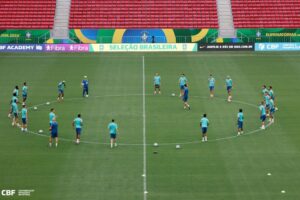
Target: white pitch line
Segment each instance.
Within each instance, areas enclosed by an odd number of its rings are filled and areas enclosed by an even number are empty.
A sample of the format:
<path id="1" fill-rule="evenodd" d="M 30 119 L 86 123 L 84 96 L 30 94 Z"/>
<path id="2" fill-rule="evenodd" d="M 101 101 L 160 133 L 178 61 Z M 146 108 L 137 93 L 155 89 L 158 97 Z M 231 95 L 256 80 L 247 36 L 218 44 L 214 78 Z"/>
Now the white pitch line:
<path id="1" fill-rule="evenodd" d="M 147 187 L 147 168 L 146 163 L 147 165 L 146 154 L 146 150 L 147 146 L 146 139 L 146 110 L 145 105 L 146 107 L 145 96 L 145 58 L 143 55 L 142 59 L 143 63 L 142 69 L 143 75 L 142 74 L 143 80 L 143 180 L 144 196 L 144 200 L 147 200 L 147 192 L 148 194 Z"/>
<path id="2" fill-rule="evenodd" d="M 147 94 L 143 93 L 141 94 L 137 94 L 117 95 L 108 95 L 94 96 L 90 98 L 116 97 L 129 96 L 148 96 L 152 94 Z M 178 142 L 174 143 L 160 143 L 161 146 L 172 145 L 181 144 L 179 145 L 196 144 L 202 143 L 200 139 L 195 141 Z M 242 136 L 233 135 L 227 137 L 212 139 L 214 140 L 209 140 L 209 142 L 214 142 L 232 139 L 237 138 Z M 93 141 L 84 141 L 84 140 L 80 142 L 83 143 L 87 144 L 104 145 L 108 145 L 111 143 L 104 143 Z M 144 146 L 144 143 L 119 143 L 120 146 Z M 233 100 L 233 102 L 243 104 L 252 107 L 257 107 L 257 105 L 241 101 L 235 100 Z M 249 132 L 244 133 L 243 135 L 248 135 L 262 131 L 262 129 L 258 128 L 260 129 L 253 130 Z M 37 133 L 29 130 L 28 132 L 34 135 L 45 137 L 47 135 Z M 74 98 L 65 99 L 65 101 L 79 100 L 84 98 L 80 97 L 76 97 Z M 74 140 L 64 138 L 60 138 L 61 141 L 72 142 L 74 142 Z M 31 109 L 35 106 L 42 106 L 46 105 L 46 103 L 42 103 L 30 107 L 27 109 Z M 193 96 L 191 97 L 198 98 L 206 99 L 210 97 L 194 96 Z M 272 125 L 270 123 L 266 125 L 266 129 L 267 128 Z M 49 102 L 52 104 L 57 102 L 56 100 Z M 154 144 L 149 144 L 145 143 L 146 146 L 151 146 Z M 223 100 L 225 99 L 214 97 L 219 100 Z M 146 85 L 144 85 L 143 90 L 145 86 Z"/>

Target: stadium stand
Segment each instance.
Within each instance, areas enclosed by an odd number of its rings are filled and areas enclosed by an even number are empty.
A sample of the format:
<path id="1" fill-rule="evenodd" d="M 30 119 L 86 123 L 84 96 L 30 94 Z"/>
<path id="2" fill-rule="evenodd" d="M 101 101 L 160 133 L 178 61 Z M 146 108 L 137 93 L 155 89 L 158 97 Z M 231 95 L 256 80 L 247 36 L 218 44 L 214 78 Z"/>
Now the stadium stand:
<path id="1" fill-rule="evenodd" d="M 232 4 L 232 9 L 235 28 L 300 28 L 300 0 L 231 0 Z"/>
<path id="2" fill-rule="evenodd" d="M 28 0 L 24 1 L 16 0 L 1 0 L 0 13 L 0 29 L 50 29 L 53 27 L 54 19 L 55 14 L 56 0 Z"/>
<path id="3" fill-rule="evenodd" d="M 163 0 L 165 1 L 157 0 L 72 0 L 70 20 L 69 28 L 147 28 L 218 28 L 218 22 L 216 0 Z"/>

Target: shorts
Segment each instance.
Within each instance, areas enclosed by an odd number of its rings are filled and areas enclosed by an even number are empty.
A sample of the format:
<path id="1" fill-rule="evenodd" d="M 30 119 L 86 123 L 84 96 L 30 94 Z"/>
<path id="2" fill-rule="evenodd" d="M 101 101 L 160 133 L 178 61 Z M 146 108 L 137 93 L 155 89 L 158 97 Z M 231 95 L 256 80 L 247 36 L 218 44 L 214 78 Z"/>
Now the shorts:
<path id="1" fill-rule="evenodd" d="M 64 94 L 64 90 L 59 89 L 58 92 L 60 94 Z"/>
<path id="2" fill-rule="evenodd" d="M 22 118 L 22 122 L 23 124 L 27 124 L 27 119 L 26 118 Z"/>
<path id="3" fill-rule="evenodd" d="M 83 91 L 86 92 L 88 92 L 88 87 L 83 87 Z"/>
<path id="4" fill-rule="evenodd" d="M 243 129 L 243 122 L 242 121 L 238 121 L 238 127 L 239 129 Z"/>
<path id="5" fill-rule="evenodd" d="M 18 113 L 13 113 L 13 116 L 16 118 L 18 118 Z"/>
<path id="6" fill-rule="evenodd" d="M 188 101 L 188 97 L 187 96 L 183 96 L 182 100 L 184 101 L 182 102 L 187 102 Z"/>
<path id="7" fill-rule="evenodd" d="M 210 91 L 213 91 L 214 90 L 214 86 L 209 86 Z"/>
<path id="8" fill-rule="evenodd" d="M 263 123 L 266 119 L 266 115 L 262 115 L 260 118 Z"/>
<path id="9" fill-rule="evenodd" d="M 184 85 L 180 85 L 180 89 L 183 90 L 184 89 Z"/>
<path id="10" fill-rule="evenodd" d="M 110 136 L 111 139 L 116 139 L 117 135 L 118 134 L 115 134 L 111 133 Z"/>
<path id="11" fill-rule="evenodd" d="M 58 137 L 58 133 L 57 132 L 53 133 L 51 131 L 51 137 L 53 138 L 57 138 Z"/>
<path id="12" fill-rule="evenodd" d="M 273 114 L 275 113 L 275 108 L 274 107 L 270 109 L 270 113 Z"/>
<path id="13" fill-rule="evenodd" d="M 207 133 L 207 127 L 202 127 L 202 132 L 203 134 Z"/>
<path id="14" fill-rule="evenodd" d="M 76 128 L 76 134 L 81 134 L 81 128 Z"/>
<path id="15" fill-rule="evenodd" d="M 27 98 L 27 94 L 24 94 L 22 95 L 23 99 Z"/>
<path id="16" fill-rule="evenodd" d="M 266 107 L 269 111 L 270 105 L 269 104 L 266 104 Z"/>
<path id="17" fill-rule="evenodd" d="M 155 88 L 158 89 L 160 89 L 160 85 L 159 84 L 155 84 Z"/>
<path id="18" fill-rule="evenodd" d="M 232 88 L 232 86 L 227 86 L 227 91 L 230 92 Z"/>

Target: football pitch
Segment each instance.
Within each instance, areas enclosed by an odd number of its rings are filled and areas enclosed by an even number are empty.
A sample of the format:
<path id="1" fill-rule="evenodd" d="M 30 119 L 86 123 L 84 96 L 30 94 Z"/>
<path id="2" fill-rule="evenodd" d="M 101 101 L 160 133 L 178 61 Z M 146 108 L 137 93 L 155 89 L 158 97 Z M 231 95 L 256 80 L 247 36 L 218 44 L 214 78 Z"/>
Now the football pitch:
<path id="1" fill-rule="evenodd" d="M 135 53 L 111 54 L 0 54 L 0 189 L 33 190 L 30 197 L 14 197 L 13 199 L 55 199 L 72 200 L 76 199 L 127 200 L 197 200 L 201 199 L 218 200 L 293 200 L 300 199 L 300 133 L 299 117 L 300 109 L 299 99 L 300 53 L 246 53 L 221 52 L 223 53 L 152 53 L 144 54 Z M 17 84 L 20 88 L 25 80 L 28 84 L 29 132 L 25 133 L 11 126 L 11 120 L 7 116 L 13 88 Z M 265 130 L 260 130 L 259 110 L 258 105 L 263 100 L 260 87 L 264 84 L 273 86 L 279 110 L 275 113 L 275 122 Z M 48 146 L 50 108 L 55 108 L 59 127 L 59 144 L 58 148 Z M 184 110 L 182 101 L 179 97 L 178 79 L 182 72 L 188 77 L 191 110 Z M 107 126 L 113 117 L 119 125 L 118 147 L 110 149 Z M 74 144 L 75 132 L 72 127 L 72 122 L 78 113 L 82 114 L 84 124 L 80 145 Z M 207 113 L 210 124 L 208 131 L 208 143 L 202 143 L 199 122 L 203 113 Z M 237 115 L 239 108 L 243 109 L 245 117 L 244 128 L 244 135 L 237 137 Z M 224 78 L 229 74 L 233 81 L 233 102 L 228 104 Z M 157 71 L 162 79 L 162 95 L 153 95 L 153 77 Z M 63 102 L 57 102 L 57 83 L 66 80 L 65 98 Z M 81 81 L 84 75 L 88 75 L 90 95 L 87 99 L 82 97 Z M 215 97 L 209 98 L 208 79 L 210 73 L 216 78 Z M 154 147 L 153 143 L 158 143 L 159 147 Z M 181 149 L 176 149 L 175 145 L 180 145 Z M 8 197 L 0 197 L 4 199 L 12 199 Z M 43 133 L 37 134 L 40 129 Z"/>

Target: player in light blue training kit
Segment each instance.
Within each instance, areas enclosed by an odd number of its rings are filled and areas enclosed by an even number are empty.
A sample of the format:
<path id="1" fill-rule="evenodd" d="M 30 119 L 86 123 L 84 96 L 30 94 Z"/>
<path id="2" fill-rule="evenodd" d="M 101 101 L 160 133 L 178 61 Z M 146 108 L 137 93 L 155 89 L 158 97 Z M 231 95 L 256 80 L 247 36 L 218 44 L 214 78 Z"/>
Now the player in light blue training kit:
<path id="1" fill-rule="evenodd" d="M 54 119 L 53 117 L 51 125 L 49 131 L 50 129 L 51 135 L 50 133 L 49 143 L 49 147 L 52 147 L 52 139 L 56 138 L 55 139 L 55 145 L 57 148 L 58 144 L 58 124 L 55 117 Z"/>
<path id="2" fill-rule="evenodd" d="M 161 94 L 161 88 L 160 90 L 161 86 L 161 78 L 159 74 L 157 72 L 154 77 L 154 96 L 157 92 L 158 89 L 158 93 Z"/>
<path id="3" fill-rule="evenodd" d="M 89 95 L 89 82 L 86 75 L 85 77 L 84 75 L 84 79 L 83 79 L 81 84 L 82 86 L 83 91 L 82 94 L 83 97 L 88 97 Z"/>
<path id="4" fill-rule="evenodd" d="M 27 132 L 28 115 L 28 111 L 25 104 L 23 104 L 21 112 L 22 118 L 22 124 L 21 131 L 26 132 Z"/>
<path id="5" fill-rule="evenodd" d="M 184 91 L 184 85 L 187 84 L 187 79 L 185 75 L 183 74 L 182 74 L 179 79 L 180 94 L 179 96 L 181 97 L 183 95 Z"/>
<path id="6" fill-rule="evenodd" d="M 75 127 L 76 135 L 76 144 L 79 144 L 80 142 L 80 136 L 82 131 L 83 121 L 81 117 L 81 114 L 79 114 L 78 113 L 77 118 L 75 118 L 72 124 L 73 126 L 74 129 Z"/>
<path id="7" fill-rule="evenodd" d="M 12 112 L 12 106 L 13 102 L 16 102 L 18 105 L 19 102 L 17 96 L 16 92 L 15 94 L 14 92 L 12 98 L 10 102 L 10 107 L 8 117 L 11 118 Z"/>
<path id="8" fill-rule="evenodd" d="M 277 111 L 278 109 L 276 106 L 275 97 L 274 92 L 272 86 L 269 86 L 269 94 L 271 99 L 273 99 L 274 103 L 275 110 Z"/>
<path id="9" fill-rule="evenodd" d="M 189 94 L 189 90 L 187 84 L 185 84 L 184 87 L 182 99 L 184 104 L 184 109 L 188 108 L 190 111 L 190 105 L 188 103 Z"/>
<path id="10" fill-rule="evenodd" d="M 262 124 L 261 129 L 265 129 L 265 125 L 266 115 L 266 110 L 265 103 L 266 102 L 262 101 L 260 107 L 259 105 L 260 114 L 260 118 L 262 122 Z"/>
<path id="11" fill-rule="evenodd" d="M 214 97 L 214 92 L 215 84 L 215 80 L 213 76 L 212 75 L 211 73 L 209 78 L 209 80 L 208 78 L 209 83 L 210 97 Z"/>
<path id="12" fill-rule="evenodd" d="M 207 142 L 207 133 L 209 124 L 209 120 L 207 119 L 207 115 L 205 114 L 203 114 L 203 116 L 200 121 L 200 127 L 202 130 L 202 142 Z"/>
<path id="13" fill-rule="evenodd" d="M 266 85 L 263 85 L 262 88 L 262 95 L 264 96 L 266 92 L 269 93 L 268 89 L 267 89 Z"/>
<path id="14" fill-rule="evenodd" d="M 266 116 L 269 116 L 270 106 L 270 97 L 268 92 L 265 92 L 264 97 L 265 104 L 266 110 Z"/>
<path id="15" fill-rule="evenodd" d="M 11 105 L 12 109 L 11 108 L 13 117 L 12 122 L 12 126 L 13 126 L 17 125 L 19 128 L 20 124 L 18 122 L 18 111 L 19 113 L 18 106 L 16 101 L 15 99 Z"/>
<path id="16" fill-rule="evenodd" d="M 270 108 L 269 119 L 270 123 L 274 123 L 274 119 L 275 109 L 276 111 L 275 107 L 274 100 L 271 98 L 269 102 L 269 107 L 270 105 L 269 110 Z"/>
<path id="17" fill-rule="evenodd" d="M 60 83 L 59 81 L 58 88 L 58 96 L 57 100 L 60 101 L 62 101 L 64 98 L 64 92 L 66 85 L 65 81 L 61 81 Z"/>
<path id="18" fill-rule="evenodd" d="M 22 93 L 23 103 L 27 100 L 28 92 L 28 87 L 26 82 L 24 82 L 23 85 L 22 89 Z"/>
<path id="19" fill-rule="evenodd" d="M 56 118 L 56 117 L 54 108 L 52 108 L 50 109 L 49 118 L 49 124 L 51 128 L 51 126 L 54 118 Z"/>
<path id="20" fill-rule="evenodd" d="M 115 147 L 114 146 L 116 147 L 117 145 L 116 140 L 118 132 L 118 125 L 116 124 L 114 119 L 112 119 L 112 120 L 108 125 L 108 126 L 110 137 L 111 148 Z"/>
<path id="21" fill-rule="evenodd" d="M 237 117 L 238 134 L 238 135 L 243 134 L 243 128 L 244 116 L 243 111 L 244 110 L 240 109 L 239 110 Z"/>
<path id="22" fill-rule="evenodd" d="M 227 101 L 230 102 L 232 101 L 232 91 L 233 83 L 231 78 L 229 77 L 231 76 L 227 76 L 226 81 L 225 79 L 227 92 L 228 93 L 228 97 Z"/>
<path id="23" fill-rule="evenodd" d="M 13 91 L 13 94 L 16 94 L 17 97 L 19 97 L 19 87 L 17 86 L 16 85 Z"/>

